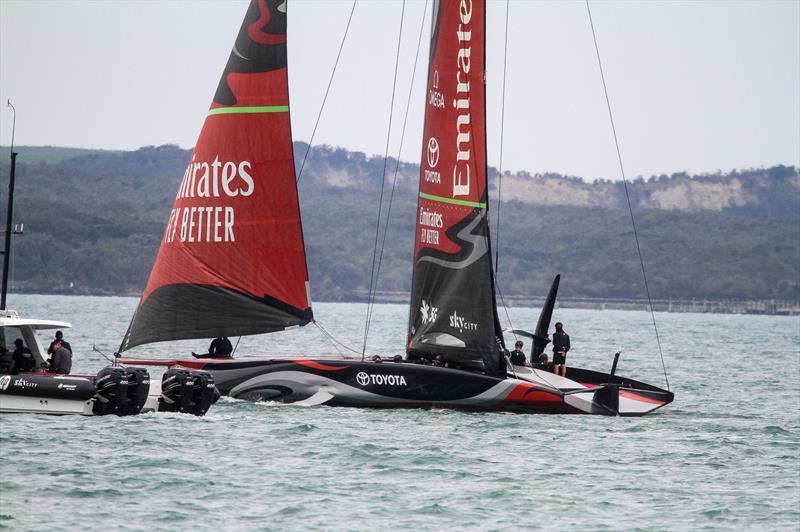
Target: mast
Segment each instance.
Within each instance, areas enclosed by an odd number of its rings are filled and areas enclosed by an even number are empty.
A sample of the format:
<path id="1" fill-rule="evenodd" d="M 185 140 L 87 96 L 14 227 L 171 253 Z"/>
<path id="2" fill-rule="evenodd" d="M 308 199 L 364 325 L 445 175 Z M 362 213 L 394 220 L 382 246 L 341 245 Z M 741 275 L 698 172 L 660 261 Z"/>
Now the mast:
<path id="1" fill-rule="evenodd" d="M 143 295 L 119 350 L 155 341 L 260 334 L 308 324 L 313 318 L 308 287 L 308 275 L 296 183 L 289 111 L 287 59 L 287 17 L 285 0 L 251 0 L 169 215 L 161 245 Z"/>
<path id="2" fill-rule="evenodd" d="M 15 174 L 16 158 L 18 154 L 14 150 L 14 143 L 15 121 L 16 115 L 15 108 L 8 99 L 7 106 L 11 108 L 13 113 L 11 146 L 10 151 L 10 169 L 8 193 L 7 215 L 3 253 L 3 263 L 2 286 L 0 297 L 0 310 L 6 310 L 7 290 L 8 285 L 10 252 L 13 220 L 13 199 L 15 183 Z"/>

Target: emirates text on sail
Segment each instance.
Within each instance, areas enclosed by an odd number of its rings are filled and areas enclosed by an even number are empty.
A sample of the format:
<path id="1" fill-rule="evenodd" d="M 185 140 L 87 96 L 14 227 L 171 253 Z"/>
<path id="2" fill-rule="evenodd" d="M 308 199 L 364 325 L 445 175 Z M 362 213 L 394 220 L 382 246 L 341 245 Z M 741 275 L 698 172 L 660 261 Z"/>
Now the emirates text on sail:
<path id="1" fill-rule="evenodd" d="M 459 43 L 459 47 L 457 60 L 458 68 L 456 72 L 456 92 L 458 96 L 452 103 L 453 107 L 459 111 L 456 120 L 457 137 L 456 142 L 456 163 L 453 168 L 453 197 L 462 196 L 468 196 L 470 192 L 470 156 L 472 149 L 471 144 L 470 85 L 468 80 L 462 81 L 462 73 L 466 79 L 470 70 L 471 40 L 472 30 L 468 29 L 472 14 L 472 0 L 461 0 L 459 10 L 461 23 L 456 33 Z"/>
<path id="2" fill-rule="evenodd" d="M 254 181 L 250 173 L 253 165 L 247 161 L 235 162 L 231 161 L 223 162 L 216 155 L 213 162 L 195 161 L 196 154 L 187 167 L 175 201 L 187 198 L 202 198 L 249 197 L 254 191 Z M 164 243 L 170 243 L 178 239 L 181 243 L 219 242 L 235 242 L 234 230 L 235 212 L 233 206 L 216 205 L 179 207 L 172 208 L 163 240 Z"/>

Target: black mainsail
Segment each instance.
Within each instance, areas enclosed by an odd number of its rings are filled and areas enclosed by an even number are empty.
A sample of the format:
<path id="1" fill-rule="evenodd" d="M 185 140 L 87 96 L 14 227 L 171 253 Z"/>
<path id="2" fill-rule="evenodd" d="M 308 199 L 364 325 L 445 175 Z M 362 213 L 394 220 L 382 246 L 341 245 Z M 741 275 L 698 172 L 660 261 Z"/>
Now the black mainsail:
<path id="1" fill-rule="evenodd" d="M 419 191 L 407 351 L 410 357 L 432 358 L 440 354 L 448 362 L 498 375 L 506 373 L 500 354 L 503 341 L 497 314 L 489 238 L 485 114 L 485 7 L 484 1 L 435 2 L 426 101 L 426 109 Z"/>

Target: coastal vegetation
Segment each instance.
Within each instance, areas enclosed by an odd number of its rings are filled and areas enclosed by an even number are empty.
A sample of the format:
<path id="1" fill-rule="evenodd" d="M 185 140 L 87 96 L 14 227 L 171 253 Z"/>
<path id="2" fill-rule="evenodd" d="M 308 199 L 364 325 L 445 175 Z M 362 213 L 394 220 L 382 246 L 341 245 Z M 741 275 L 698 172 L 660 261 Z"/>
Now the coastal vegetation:
<path id="1" fill-rule="evenodd" d="M 12 254 L 12 291 L 85 294 L 139 294 L 143 289 L 190 153 L 172 145 L 117 152 L 38 147 L 18 147 L 15 223 L 24 223 L 24 234 L 15 236 Z M 776 167 L 699 176 L 677 174 L 633 179 L 630 188 L 642 250 L 653 298 L 800 299 L 800 178 L 795 167 Z M 499 250 L 498 286 L 507 297 L 545 294 L 554 273 L 562 273 L 561 294 L 568 297 L 637 298 L 646 296 L 621 182 L 605 180 L 587 181 L 575 177 L 519 172 L 503 176 L 503 200 L 498 211 L 495 188 L 491 191 L 490 212 L 494 247 Z M 312 149 L 299 183 L 313 299 L 333 301 L 361 299 L 368 288 L 383 159 L 324 146 Z M 400 162 L 378 290 L 401 293 L 409 290 L 416 207 L 417 165 Z M 386 186 L 391 186 L 396 162 L 390 160 Z M 3 181 L 8 178 L 8 160 L 0 164 Z M 301 159 L 307 145 L 296 143 L 296 156 Z M 498 173 L 491 168 L 494 188 Z"/>

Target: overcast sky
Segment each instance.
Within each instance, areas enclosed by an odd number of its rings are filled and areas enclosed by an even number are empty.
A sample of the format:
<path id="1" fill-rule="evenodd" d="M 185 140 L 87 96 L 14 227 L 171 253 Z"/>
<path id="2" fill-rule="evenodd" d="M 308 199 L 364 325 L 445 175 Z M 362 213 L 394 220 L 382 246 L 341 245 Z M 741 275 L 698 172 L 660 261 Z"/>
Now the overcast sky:
<path id="1" fill-rule="evenodd" d="M 800 1 L 610 2 L 594 1 L 591 6 L 628 177 L 686 171 L 693 173 L 800 163 Z M 186 148 L 193 146 L 247 6 L 245 1 L 39 1 L 0 0 L 0 144 L 9 145 L 12 113 L 3 105 L 10 97 L 17 110 L 16 144 L 116 149 L 174 143 Z M 504 170 L 554 171 L 589 178 L 619 178 L 619 173 L 585 3 L 511 0 L 503 166 Z M 398 0 L 360 0 L 315 141 L 373 154 L 384 153 L 402 3 Z M 309 141 L 350 10 L 351 0 L 289 0 L 289 69 L 294 139 Z M 499 166 L 505 1 L 488 1 L 488 163 Z M 391 152 L 396 157 L 425 0 L 406 0 Z M 419 161 L 430 12 L 429 7 L 402 158 Z"/>

